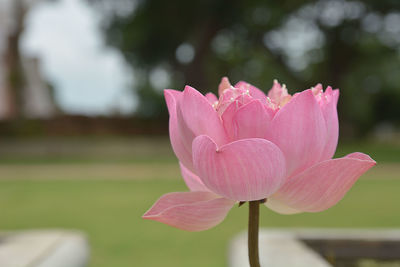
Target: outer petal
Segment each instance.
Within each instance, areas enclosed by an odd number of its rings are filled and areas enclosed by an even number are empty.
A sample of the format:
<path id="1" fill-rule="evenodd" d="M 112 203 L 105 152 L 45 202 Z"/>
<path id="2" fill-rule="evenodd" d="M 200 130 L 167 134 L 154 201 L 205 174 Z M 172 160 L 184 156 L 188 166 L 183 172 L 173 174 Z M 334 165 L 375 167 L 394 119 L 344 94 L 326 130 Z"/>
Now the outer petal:
<path id="1" fill-rule="evenodd" d="M 192 231 L 202 231 L 213 227 L 223 221 L 227 214 L 236 201 L 229 200 L 208 192 L 179 192 L 177 193 L 171 193 L 164 195 L 144 214 L 142 218 L 158 221 L 183 230 Z"/>
<path id="2" fill-rule="evenodd" d="M 277 145 L 283 152 L 286 158 L 288 174 L 289 176 L 294 173 L 298 173 L 318 162 L 326 143 L 326 130 L 325 121 L 321 111 L 320 107 L 310 89 L 295 95 L 292 100 L 279 110 L 272 121 L 268 130 L 267 138 Z"/>
<path id="3" fill-rule="evenodd" d="M 196 90 L 189 86 L 186 86 L 178 104 L 177 113 L 178 123 L 183 142 L 189 151 L 191 151 L 192 142 L 195 137 L 199 135 L 205 134 L 213 138 L 217 144 L 222 145 L 226 143 L 226 138 L 224 129 L 220 118 L 215 110 L 206 98 Z"/>
<path id="4" fill-rule="evenodd" d="M 227 198 L 242 201 L 246 201 L 263 199 L 274 193 L 285 181 L 285 160 L 283 154 L 277 146 L 270 142 L 264 139 L 244 139 L 233 142 L 218 148 L 216 144 L 207 136 L 202 135 L 196 138 L 193 143 L 193 161 L 196 172 L 207 187 L 214 192 Z"/>
<path id="5" fill-rule="evenodd" d="M 337 105 L 339 97 L 339 89 L 334 89 L 336 90 L 332 90 L 332 95 L 334 102 L 335 100 L 335 105 Z M 330 87 L 329 86 L 327 90 L 329 90 Z"/>
<path id="6" fill-rule="evenodd" d="M 267 99 L 267 97 L 264 92 L 259 89 L 256 87 L 248 83 L 243 81 L 238 81 L 240 82 L 236 83 L 234 87 L 246 90 L 249 90 L 250 95 L 254 98 L 262 101 L 266 101 Z"/>
<path id="7" fill-rule="evenodd" d="M 272 114 L 268 113 L 266 109 L 259 99 L 253 101 L 242 107 L 237 110 L 233 118 L 233 126 L 234 140 L 242 139 L 247 138 L 265 138 L 270 123 L 272 119 Z"/>
<path id="8" fill-rule="evenodd" d="M 180 162 L 181 173 L 183 177 L 186 184 L 190 190 L 191 191 L 203 191 L 208 192 L 210 191 L 203 183 L 200 178 L 189 170 L 181 163 Z"/>
<path id="9" fill-rule="evenodd" d="M 172 115 L 176 115 L 176 104 L 179 100 L 182 94 L 182 92 L 175 90 L 169 89 L 165 89 L 164 92 L 164 94 L 167 106 L 170 116 Z"/>
<path id="10" fill-rule="evenodd" d="M 325 120 L 327 132 L 327 139 L 326 144 L 323 151 L 320 159 L 321 161 L 326 160 L 332 158 L 336 150 L 338 139 L 339 131 L 339 127 L 337 109 L 337 102 L 339 94 L 339 91 L 337 90 L 332 91 L 332 87 L 328 87 L 323 97 L 325 98 L 321 107 L 322 112 Z"/>
<path id="11" fill-rule="evenodd" d="M 177 110 L 176 106 L 182 96 L 182 92 L 174 90 L 164 90 L 164 94 L 169 112 L 170 116 L 169 121 L 169 133 L 172 147 L 174 151 L 180 162 L 181 162 L 189 168 L 193 169 L 191 149 L 191 146 L 185 145 L 184 141 L 180 133 L 177 118 Z"/>
<path id="12" fill-rule="evenodd" d="M 310 212 L 318 212 L 329 208 L 341 200 L 346 193 L 360 176 L 377 163 L 368 156 L 362 153 L 353 153 L 341 158 L 328 160 L 320 163 L 289 179 L 287 183 L 275 194 L 271 197 L 294 209 Z"/>

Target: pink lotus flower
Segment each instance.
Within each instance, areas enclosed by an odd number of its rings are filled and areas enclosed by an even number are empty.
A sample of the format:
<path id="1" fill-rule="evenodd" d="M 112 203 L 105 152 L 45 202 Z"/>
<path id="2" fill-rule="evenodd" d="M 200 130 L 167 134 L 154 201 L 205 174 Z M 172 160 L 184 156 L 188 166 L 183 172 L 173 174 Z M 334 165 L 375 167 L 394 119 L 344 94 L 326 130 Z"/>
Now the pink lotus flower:
<path id="1" fill-rule="evenodd" d="M 220 223 L 236 202 L 267 199 L 265 206 L 279 213 L 286 214 L 323 211 L 336 204 L 363 173 L 376 164 L 368 155 L 356 152 L 342 158 L 332 159 L 336 149 L 338 138 L 338 130 L 337 105 L 339 90 L 328 87 L 324 92 L 321 84 L 292 96 L 276 80 L 267 95 L 255 87 L 245 82 L 240 82 L 232 87 L 227 78 L 223 78 L 219 86 L 219 99 L 211 92 L 204 96 L 190 86 L 186 86 L 184 91 L 165 90 L 165 96 L 170 116 L 169 128 L 172 147 L 180 162 L 181 172 L 190 192 L 169 193 L 163 196 L 144 214 L 143 218 L 154 220 L 188 231 L 199 231 L 211 228 Z"/>

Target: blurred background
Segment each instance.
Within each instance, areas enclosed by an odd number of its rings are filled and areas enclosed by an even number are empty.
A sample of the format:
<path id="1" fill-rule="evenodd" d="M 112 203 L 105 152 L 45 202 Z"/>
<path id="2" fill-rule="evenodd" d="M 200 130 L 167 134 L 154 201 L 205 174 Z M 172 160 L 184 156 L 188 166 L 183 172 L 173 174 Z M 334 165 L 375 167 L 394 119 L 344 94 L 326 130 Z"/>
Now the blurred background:
<path id="1" fill-rule="evenodd" d="M 163 88 L 182 90 L 187 83 L 202 92 L 215 91 L 222 76 L 228 76 L 233 84 L 243 79 L 267 92 L 274 78 L 286 84 L 291 94 L 319 83 L 341 89 L 338 109 L 340 122 L 340 142 L 336 156 L 358 151 L 369 153 L 379 164 L 360 180 L 343 201 L 333 208 L 320 214 L 302 214 L 289 217 L 275 214 L 266 209 L 262 211 L 261 226 L 270 227 L 400 227 L 399 189 L 400 181 L 400 2 L 392 0 L 365 1 L 335 0 L 303 1 L 293 0 L 271 1 L 206 0 L 198 1 L 169 0 L 0 0 L 0 230 L 51 228 L 71 228 L 84 230 L 88 235 L 92 250 L 91 266 L 225 266 L 228 240 L 246 227 L 247 210 L 235 208 L 220 226 L 202 233 L 186 233 L 155 222 L 142 221 L 140 217 L 162 193 L 186 190 L 168 139 L 168 114 L 163 97 Z"/>

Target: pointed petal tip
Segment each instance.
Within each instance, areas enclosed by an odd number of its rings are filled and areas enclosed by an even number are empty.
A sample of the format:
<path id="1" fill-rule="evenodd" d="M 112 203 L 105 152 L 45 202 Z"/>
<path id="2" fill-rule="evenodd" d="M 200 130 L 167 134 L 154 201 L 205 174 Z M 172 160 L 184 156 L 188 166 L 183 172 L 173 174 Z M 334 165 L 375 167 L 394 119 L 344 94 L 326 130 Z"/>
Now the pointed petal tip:
<path id="1" fill-rule="evenodd" d="M 312 101 L 308 103 L 312 104 L 310 103 L 313 102 L 317 103 L 317 101 L 314 96 L 312 89 L 306 89 L 306 90 L 299 92 L 295 93 L 292 97 L 290 101 L 290 102 L 281 108 L 281 110 L 288 106 L 289 103 L 291 103 L 293 104 L 294 102 L 299 101 Z"/>
<path id="2" fill-rule="evenodd" d="M 183 92 L 172 89 L 164 89 L 163 94 L 164 92 L 164 97 L 168 106 L 173 102 L 176 103 L 178 98 L 181 96 L 182 93 Z"/>
<path id="3" fill-rule="evenodd" d="M 177 95 L 181 94 L 183 92 L 172 89 L 164 89 L 163 91 L 165 98 L 170 97 L 174 98 Z"/>
<path id="4" fill-rule="evenodd" d="M 227 76 L 223 76 L 221 79 L 221 83 L 226 82 L 228 82 L 230 85 L 229 78 Z"/>
<path id="5" fill-rule="evenodd" d="M 319 90 L 323 90 L 323 85 L 321 83 L 317 83 L 314 87 L 314 89 Z"/>
<path id="6" fill-rule="evenodd" d="M 198 92 L 196 89 L 191 86 L 187 85 L 185 85 L 183 92 L 191 91 L 195 91 Z"/>
<path id="7" fill-rule="evenodd" d="M 216 110 L 206 97 L 190 86 L 186 86 L 182 96 L 180 100 L 177 119 L 177 123 L 181 131 L 180 131 L 184 141 L 186 148 L 190 150 L 192 143 L 194 137 L 203 134 L 207 134 L 215 140 L 217 144 L 222 144 L 226 142 L 227 137 L 220 118 Z"/>
<path id="8" fill-rule="evenodd" d="M 179 99 L 181 96 L 182 92 L 180 91 L 175 90 L 171 89 L 165 89 L 164 92 L 164 96 L 165 100 L 170 116 L 176 116 L 176 106 L 179 101 Z"/>
<path id="9" fill-rule="evenodd" d="M 324 92 L 324 93 L 328 95 L 333 95 L 336 99 L 339 95 L 339 89 L 334 89 L 330 86 L 327 86 L 327 87 Z"/>
<path id="10" fill-rule="evenodd" d="M 146 212 L 146 213 L 141 216 L 141 218 L 146 220 L 150 220 L 156 217 L 156 215 L 149 215 L 148 213 L 149 211 Z"/>
<path id="11" fill-rule="evenodd" d="M 368 155 L 364 153 L 360 152 L 354 152 L 344 157 L 355 159 L 362 161 L 368 162 L 373 166 L 377 164 L 377 162 Z"/>
<path id="12" fill-rule="evenodd" d="M 218 87 L 218 92 L 220 97 L 223 94 L 224 90 L 231 88 L 232 86 L 229 80 L 225 75 L 224 77 L 222 77 L 221 81 Z"/>

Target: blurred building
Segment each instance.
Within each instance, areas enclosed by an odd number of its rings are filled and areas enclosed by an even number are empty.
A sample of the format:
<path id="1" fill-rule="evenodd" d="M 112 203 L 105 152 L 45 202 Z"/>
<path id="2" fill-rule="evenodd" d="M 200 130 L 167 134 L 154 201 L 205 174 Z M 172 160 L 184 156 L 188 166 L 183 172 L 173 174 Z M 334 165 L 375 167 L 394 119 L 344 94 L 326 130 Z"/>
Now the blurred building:
<path id="1" fill-rule="evenodd" d="M 8 0 L 0 0 L 0 119 L 11 119 L 20 117 L 35 118 L 48 118 L 53 116 L 57 113 L 57 108 L 51 93 L 51 89 L 43 78 L 40 71 L 40 58 L 30 57 L 21 53 L 19 46 L 19 40 L 24 28 L 24 18 L 30 7 L 38 1 Z"/>

